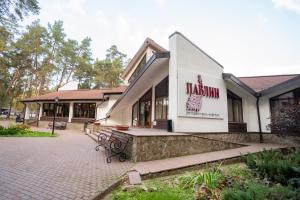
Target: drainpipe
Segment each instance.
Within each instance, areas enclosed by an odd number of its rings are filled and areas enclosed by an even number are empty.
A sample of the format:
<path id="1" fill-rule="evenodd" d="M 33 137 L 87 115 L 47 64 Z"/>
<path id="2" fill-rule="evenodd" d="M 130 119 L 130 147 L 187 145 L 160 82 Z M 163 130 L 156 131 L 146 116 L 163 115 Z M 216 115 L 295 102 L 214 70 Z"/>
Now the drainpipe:
<path id="1" fill-rule="evenodd" d="M 261 95 L 262 94 L 257 94 L 256 97 L 256 102 L 257 112 L 258 118 L 259 132 L 259 137 L 260 143 L 263 143 L 263 139 L 261 125 L 260 113 L 259 102 Z"/>

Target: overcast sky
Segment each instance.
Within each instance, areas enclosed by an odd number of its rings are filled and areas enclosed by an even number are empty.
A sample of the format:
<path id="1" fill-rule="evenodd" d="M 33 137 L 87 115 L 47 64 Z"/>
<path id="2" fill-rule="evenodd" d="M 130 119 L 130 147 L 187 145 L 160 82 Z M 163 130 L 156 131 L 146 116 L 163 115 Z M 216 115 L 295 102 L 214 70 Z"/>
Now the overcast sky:
<path id="1" fill-rule="evenodd" d="M 40 19 L 43 25 L 56 20 L 62 20 L 68 37 L 81 41 L 84 37 L 89 36 L 92 40 L 93 58 L 104 58 L 105 52 L 112 44 L 116 44 L 121 51 L 132 57 L 138 49 L 146 37 L 149 37 L 168 49 L 168 36 L 175 31 L 181 32 L 225 67 L 225 72 L 229 72 L 239 76 L 281 74 L 300 73 L 300 0 L 180 0 L 39 0 L 41 9 L 40 14 L 27 19 L 21 24 L 25 25 L 36 19 Z"/>

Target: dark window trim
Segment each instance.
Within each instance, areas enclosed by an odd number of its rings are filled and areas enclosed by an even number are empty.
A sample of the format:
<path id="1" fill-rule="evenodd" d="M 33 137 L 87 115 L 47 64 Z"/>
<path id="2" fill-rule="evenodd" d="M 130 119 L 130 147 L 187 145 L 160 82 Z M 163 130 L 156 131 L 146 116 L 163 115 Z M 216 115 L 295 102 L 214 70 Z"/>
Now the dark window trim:
<path id="1" fill-rule="evenodd" d="M 293 92 L 293 95 L 295 95 L 294 91 L 296 90 L 300 90 L 300 87 L 293 89 L 275 96 L 270 98 L 269 101 L 269 105 L 270 115 L 271 117 L 274 113 L 272 108 L 272 104 L 277 101 L 286 100 L 296 100 L 300 101 L 300 97 L 295 97 L 291 98 L 293 97 L 283 98 L 277 98 L 280 96 L 284 95 L 288 93 Z"/>
<path id="2" fill-rule="evenodd" d="M 155 121 L 160 120 L 168 120 L 169 110 L 169 102 L 168 104 L 167 115 L 167 119 L 157 119 L 156 116 L 156 102 L 157 98 L 166 97 L 168 98 L 168 103 L 169 101 L 169 77 L 168 75 L 164 78 L 156 85 L 155 85 L 154 89 L 155 88 L 154 100 L 153 104 L 154 102 L 154 119 Z M 157 97 L 156 93 L 156 89 L 159 84 L 166 80 L 167 78 L 167 96 L 161 96 Z"/>
<path id="3" fill-rule="evenodd" d="M 134 71 L 131 75 L 129 79 L 128 80 L 129 83 L 131 83 L 139 74 L 143 69 L 145 66 L 147 62 L 147 54 L 144 54 L 144 55 L 138 64 Z M 144 64 L 141 63 L 144 62 Z"/>
<path id="4" fill-rule="evenodd" d="M 74 102 L 73 105 L 73 114 L 72 118 L 78 119 L 79 118 L 83 118 L 84 120 L 84 118 L 88 119 L 92 119 L 96 118 L 97 103 L 96 105 L 96 103 L 82 102 Z M 81 117 L 75 117 L 75 104 L 90 104 L 88 105 L 93 104 L 95 105 L 94 115 L 95 116 L 91 118 L 90 116 L 89 118 L 89 108 L 88 111 L 88 117 L 84 117 L 80 116 Z"/>
<path id="5" fill-rule="evenodd" d="M 67 108 L 68 108 L 67 110 L 68 112 L 66 117 L 68 117 L 70 112 L 69 106 L 70 108 L 70 103 L 66 102 L 58 102 L 57 104 L 53 102 L 45 102 L 44 104 L 43 102 L 42 109 L 42 113 L 41 117 L 53 117 L 55 112 L 55 107 L 56 109 L 56 111 L 59 109 L 58 108 L 59 106 L 63 106 L 63 104 L 67 104 Z M 53 105 L 53 110 L 51 110 L 52 112 L 52 116 L 49 115 L 50 111 L 50 105 Z M 44 115 L 45 111 L 45 105 L 47 105 L 48 103 L 47 115 Z M 58 111 L 56 113 L 56 117 L 60 117 L 64 118 L 62 116 L 58 116 Z"/>
<path id="6" fill-rule="evenodd" d="M 300 87 L 299 87 L 297 88 L 296 88 L 292 90 L 290 90 L 286 92 L 280 94 L 270 98 L 270 100 L 273 99 L 271 100 L 276 100 L 276 98 L 283 95 L 288 93 L 293 92 L 298 89 L 299 91 L 300 89 Z M 300 98 L 298 97 L 295 97 L 292 99 L 296 98 Z M 277 99 L 280 100 L 281 100 L 281 98 Z M 284 99 L 283 97 L 282 99 Z"/>
<path id="7" fill-rule="evenodd" d="M 227 98 L 228 100 L 228 95 L 232 97 L 233 97 L 234 100 L 240 100 L 241 102 L 241 122 L 237 122 L 234 118 L 234 121 L 229 121 L 229 120 L 228 118 L 228 123 L 244 123 L 243 116 L 243 100 L 242 98 L 231 91 L 227 89 Z M 235 113 L 234 108 L 233 110 L 232 108 L 233 114 L 233 119 L 235 115 Z M 234 105 L 232 100 L 232 107 L 233 109 L 233 105 Z M 228 105 L 227 108 L 228 110 Z"/>
<path id="8" fill-rule="evenodd" d="M 150 128 L 152 124 L 152 107 L 153 101 L 152 103 L 153 96 L 152 91 L 153 91 L 152 87 L 150 88 L 140 97 L 138 101 L 139 103 L 138 112 L 139 110 L 138 115 L 138 125 L 139 127 Z M 148 93 L 152 94 L 151 95 L 150 102 L 150 109 L 151 107 L 150 116 L 150 127 L 146 126 L 141 126 L 140 123 L 140 110 L 141 102 L 145 102 L 149 100 L 146 99 L 146 100 L 142 98 L 145 97 Z"/>

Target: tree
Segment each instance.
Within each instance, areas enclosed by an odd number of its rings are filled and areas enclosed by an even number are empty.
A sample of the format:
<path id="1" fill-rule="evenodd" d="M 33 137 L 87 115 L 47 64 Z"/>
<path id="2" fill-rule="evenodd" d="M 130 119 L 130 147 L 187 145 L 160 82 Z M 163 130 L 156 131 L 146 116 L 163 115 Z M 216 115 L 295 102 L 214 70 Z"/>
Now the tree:
<path id="1" fill-rule="evenodd" d="M 0 24 L 3 26 L 7 26 L 17 22 L 19 20 L 23 20 L 24 16 L 28 16 L 30 12 L 31 13 L 34 14 L 38 14 L 40 9 L 39 5 L 37 0 L 0 0 Z"/>
<path id="2" fill-rule="evenodd" d="M 119 86 L 122 82 L 120 76 L 124 68 L 125 63 L 126 55 L 122 53 L 118 50 L 116 45 L 113 45 L 107 50 L 106 59 L 101 61 L 97 60 L 94 65 L 95 75 L 94 83 L 96 88 L 106 87 L 110 88 Z"/>
<path id="3" fill-rule="evenodd" d="M 94 72 L 93 67 L 92 61 L 93 62 L 91 50 L 91 39 L 87 37 L 83 39 L 77 49 L 76 56 L 76 63 L 74 63 L 74 67 L 72 72 L 73 78 L 79 82 L 79 85 L 78 85 L 80 89 L 90 89 L 92 86 L 93 76 Z"/>

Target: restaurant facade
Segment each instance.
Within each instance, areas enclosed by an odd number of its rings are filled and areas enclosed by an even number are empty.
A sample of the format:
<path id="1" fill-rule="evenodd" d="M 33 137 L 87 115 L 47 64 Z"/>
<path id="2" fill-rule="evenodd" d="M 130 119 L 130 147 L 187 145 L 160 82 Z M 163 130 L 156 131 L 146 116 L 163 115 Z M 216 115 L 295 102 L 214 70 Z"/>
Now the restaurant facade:
<path id="1" fill-rule="evenodd" d="M 224 73 L 224 67 L 181 33 L 176 32 L 169 36 L 169 50 L 164 48 L 149 38 L 147 38 L 123 72 L 122 77 L 125 86 L 111 89 L 60 91 L 23 100 L 26 105 L 30 103 L 35 103 L 39 104 L 38 121 L 52 121 L 54 112 L 54 97 L 60 97 L 57 106 L 57 119 L 70 123 L 80 123 L 94 119 L 105 125 L 126 125 L 132 127 L 152 129 L 161 129 L 181 133 L 198 133 L 259 132 L 271 132 L 269 127 L 271 115 L 277 115 L 284 106 L 300 103 L 300 74 L 267 76 L 243 77 L 237 77 L 229 73 Z M 29 109 L 25 110 L 25 119 L 29 118 Z"/>
<path id="2" fill-rule="evenodd" d="M 174 132 L 197 133 L 252 132 L 269 132 L 270 117 L 279 112 L 285 105 L 300 104 L 300 78 L 299 74 L 287 75 L 244 77 L 237 77 L 229 73 L 224 73 L 224 67 L 181 33 L 176 32 L 169 36 L 169 51 L 163 48 L 152 40 L 147 38 L 125 70 L 122 76 L 128 87 L 107 113 L 108 123 L 125 125 L 144 128 L 165 129 Z"/>

